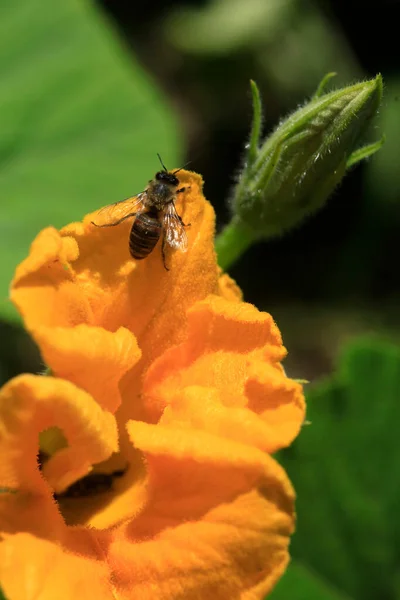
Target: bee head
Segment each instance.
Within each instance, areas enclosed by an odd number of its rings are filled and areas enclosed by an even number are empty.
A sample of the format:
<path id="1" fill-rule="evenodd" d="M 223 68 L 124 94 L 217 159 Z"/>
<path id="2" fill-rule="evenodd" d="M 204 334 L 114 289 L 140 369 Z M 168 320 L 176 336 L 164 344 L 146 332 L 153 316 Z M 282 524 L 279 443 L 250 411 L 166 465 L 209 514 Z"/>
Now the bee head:
<path id="1" fill-rule="evenodd" d="M 167 171 L 160 171 L 156 173 L 155 178 L 157 181 L 162 182 L 169 184 L 173 186 L 177 186 L 179 185 L 179 181 L 177 177 L 174 174 Z"/>

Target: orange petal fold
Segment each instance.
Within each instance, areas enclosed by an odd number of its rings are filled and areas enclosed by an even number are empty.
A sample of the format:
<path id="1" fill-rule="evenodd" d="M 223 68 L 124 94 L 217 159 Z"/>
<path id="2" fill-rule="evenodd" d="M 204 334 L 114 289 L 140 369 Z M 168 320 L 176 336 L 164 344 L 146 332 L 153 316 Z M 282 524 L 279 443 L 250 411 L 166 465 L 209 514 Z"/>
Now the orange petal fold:
<path id="1" fill-rule="evenodd" d="M 287 378 L 279 362 L 287 353 L 282 344 L 280 334 L 271 316 L 260 312 L 253 305 L 242 303 L 233 303 L 216 296 L 210 296 L 205 300 L 196 304 L 188 312 L 188 339 L 180 345 L 173 347 L 156 360 L 148 371 L 144 384 L 147 404 L 153 419 L 157 418 L 168 404 L 173 403 L 179 391 L 195 384 L 218 389 L 220 402 L 206 417 L 210 427 L 216 428 L 227 437 L 244 440 L 256 445 L 265 451 L 272 453 L 289 444 L 297 434 L 304 419 L 304 401 L 301 385 Z M 194 401 L 187 413 L 192 417 L 196 414 Z"/>
<path id="2" fill-rule="evenodd" d="M 184 522 L 175 527 L 168 527 L 152 539 L 144 539 L 138 544 L 133 543 L 131 532 L 127 530 L 125 536 L 117 537 L 109 548 L 109 555 L 115 570 L 118 574 L 118 590 L 124 599 L 140 598 L 144 600 L 183 600 L 189 598 L 228 600 L 235 599 L 260 598 L 271 589 L 286 567 L 288 559 L 287 550 L 287 537 L 292 531 L 292 519 L 283 511 L 278 510 L 280 502 L 285 507 L 287 499 L 282 492 L 276 494 L 272 502 L 269 498 L 268 481 L 264 487 L 237 497 L 230 502 L 216 507 L 197 520 Z"/>
<path id="3" fill-rule="evenodd" d="M 92 395 L 103 408 L 111 412 L 115 412 L 121 401 L 119 390 L 119 382 L 123 375 L 139 361 L 141 353 L 134 335 L 128 329 L 121 327 L 115 332 L 110 332 L 102 328 L 82 324 L 69 328 L 58 327 L 46 328 L 36 328 L 35 335 L 45 361 L 47 365 L 56 376 L 69 380 Z"/>
<path id="4" fill-rule="evenodd" d="M 92 397 L 69 382 L 54 378 L 30 375 L 22 375 L 8 382 L 0 391 L 0 443 L 3 459 L 0 463 L 0 487 L 8 491 L 0 495 L 0 529 L 7 531 L 14 526 L 17 530 L 25 522 L 28 531 L 33 531 L 38 527 L 52 537 L 62 521 L 51 493 L 61 491 L 91 470 L 92 464 L 104 460 L 119 448 L 115 418 L 109 413 L 102 410 Z M 54 426 L 62 430 L 68 444 L 45 463 L 41 474 L 37 460 L 40 432 Z M 36 518 L 31 519 L 31 511 L 36 511 Z"/>

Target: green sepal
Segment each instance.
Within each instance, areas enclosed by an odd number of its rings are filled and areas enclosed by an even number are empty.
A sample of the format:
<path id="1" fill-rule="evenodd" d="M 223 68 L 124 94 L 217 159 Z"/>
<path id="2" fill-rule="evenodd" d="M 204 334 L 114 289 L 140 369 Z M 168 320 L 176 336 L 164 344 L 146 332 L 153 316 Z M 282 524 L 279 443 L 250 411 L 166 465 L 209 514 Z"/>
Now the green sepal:
<path id="1" fill-rule="evenodd" d="M 346 166 L 347 170 L 353 166 L 362 160 L 368 158 L 376 153 L 383 145 L 385 143 L 386 137 L 384 134 L 379 140 L 373 143 L 363 146 L 352 153 L 348 159 Z"/>
<path id="2" fill-rule="evenodd" d="M 253 115 L 253 119 L 247 156 L 249 165 L 252 165 L 257 157 L 259 146 L 261 132 L 262 118 L 262 107 L 260 93 L 257 85 L 252 79 L 250 82 L 252 95 Z"/>
<path id="3" fill-rule="evenodd" d="M 320 98 L 323 94 L 327 85 L 331 79 L 335 77 L 338 74 L 335 72 L 328 72 L 323 78 L 319 84 L 316 91 L 312 97 L 313 100 Z"/>

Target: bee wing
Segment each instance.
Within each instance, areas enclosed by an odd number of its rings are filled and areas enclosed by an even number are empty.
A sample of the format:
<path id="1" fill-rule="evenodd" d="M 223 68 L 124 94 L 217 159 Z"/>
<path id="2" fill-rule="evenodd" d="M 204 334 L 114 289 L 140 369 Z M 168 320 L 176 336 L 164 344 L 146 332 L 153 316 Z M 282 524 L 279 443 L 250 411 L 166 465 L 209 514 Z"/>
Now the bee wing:
<path id="1" fill-rule="evenodd" d="M 146 192 L 142 192 L 136 196 L 124 199 L 104 207 L 99 210 L 96 216 L 97 225 L 107 224 L 111 224 L 120 220 L 131 213 L 141 213 L 144 209 L 143 201 L 145 200 Z"/>
<path id="2" fill-rule="evenodd" d="M 181 250 L 182 252 L 186 252 L 188 247 L 188 240 L 184 225 L 176 210 L 174 203 L 170 202 L 166 208 L 164 216 L 164 220 L 165 240 L 172 248 Z"/>

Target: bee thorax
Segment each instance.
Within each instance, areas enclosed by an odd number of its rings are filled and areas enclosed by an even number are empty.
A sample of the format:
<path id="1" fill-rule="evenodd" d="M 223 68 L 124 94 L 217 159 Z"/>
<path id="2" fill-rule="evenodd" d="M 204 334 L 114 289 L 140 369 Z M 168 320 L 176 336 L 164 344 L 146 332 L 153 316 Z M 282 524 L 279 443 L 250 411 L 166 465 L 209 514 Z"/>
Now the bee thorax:
<path id="1" fill-rule="evenodd" d="M 175 190 L 171 189 L 170 185 L 163 182 L 158 183 L 153 183 L 149 188 L 147 192 L 148 198 L 147 204 L 155 207 L 159 210 L 163 209 L 165 205 L 173 199 Z"/>

